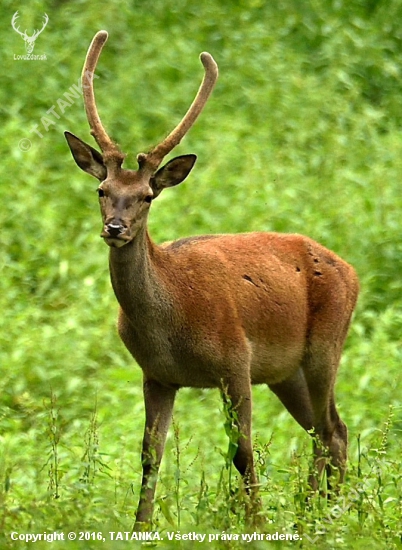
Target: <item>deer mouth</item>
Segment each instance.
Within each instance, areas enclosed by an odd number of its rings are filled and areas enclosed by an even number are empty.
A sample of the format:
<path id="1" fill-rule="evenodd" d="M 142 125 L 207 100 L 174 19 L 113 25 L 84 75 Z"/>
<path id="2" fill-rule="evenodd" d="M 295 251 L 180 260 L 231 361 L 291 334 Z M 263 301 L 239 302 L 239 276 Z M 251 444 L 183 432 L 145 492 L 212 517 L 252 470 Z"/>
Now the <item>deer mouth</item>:
<path id="1" fill-rule="evenodd" d="M 121 228 L 120 232 L 113 227 L 114 226 L 108 225 L 104 229 L 100 235 L 108 246 L 113 247 L 119 248 L 123 246 L 132 240 L 131 235 L 127 233 L 126 229 Z"/>
<path id="2" fill-rule="evenodd" d="M 108 234 L 104 232 L 99 236 L 101 236 L 106 244 L 111 247 L 120 248 L 129 243 L 132 239 L 129 235 L 113 236 L 113 237 Z"/>

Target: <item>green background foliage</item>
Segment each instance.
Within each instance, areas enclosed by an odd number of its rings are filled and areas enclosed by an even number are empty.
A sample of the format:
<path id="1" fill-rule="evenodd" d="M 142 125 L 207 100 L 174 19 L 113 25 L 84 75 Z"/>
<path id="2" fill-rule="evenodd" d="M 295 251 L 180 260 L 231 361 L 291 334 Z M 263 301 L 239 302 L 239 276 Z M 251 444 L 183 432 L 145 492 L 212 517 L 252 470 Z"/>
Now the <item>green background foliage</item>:
<path id="1" fill-rule="evenodd" d="M 3 1 L 0 15 L 2 78 L 0 87 L 1 149 L 0 366 L 0 546 L 24 548 L 25 544 L 10 541 L 10 532 L 130 530 L 138 496 L 143 415 L 141 373 L 116 336 L 115 323 L 117 305 L 109 282 L 106 247 L 99 238 L 101 225 L 95 192 L 96 182 L 75 168 L 62 133 L 66 129 L 91 142 L 80 96 L 61 112 L 56 102 L 78 82 L 85 53 L 95 31 L 104 28 L 111 33 L 96 72 L 97 103 L 106 128 L 128 154 L 127 165 L 135 168 L 135 155 L 158 142 L 179 120 L 195 93 L 203 71 L 198 59 L 200 51 L 211 51 L 220 66 L 220 80 L 204 112 L 175 154 L 196 153 L 199 158 L 191 177 L 179 187 L 167 191 L 153 204 L 149 228 L 156 243 L 194 234 L 263 230 L 305 233 L 338 253 L 355 267 L 361 280 L 361 296 L 342 360 L 337 387 L 338 407 L 350 433 L 350 468 L 340 501 L 315 503 L 310 510 L 304 504 L 311 441 L 263 386 L 254 389 L 254 435 L 264 505 L 269 521 L 261 531 L 305 532 L 318 548 L 399 548 L 401 544 L 401 327 L 402 98 L 402 4 L 397 0 L 311 0 L 194 2 L 182 0 L 84 2 L 80 1 Z M 234 483 L 225 467 L 226 440 L 222 405 L 215 391 L 181 390 L 161 472 L 155 518 L 159 529 L 244 533 L 243 518 L 227 491 Z M 21 30 L 39 28 L 44 11 L 49 15 L 49 24 L 37 40 L 33 54 L 46 54 L 46 61 L 15 60 L 25 53 L 23 39 L 11 28 L 11 17 L 19 9 Z M 28 151 L 21 150 L 24 138 L 32 143 Z M 86 543 L 76 548 L 98 547 L 98 542 Z M 350 496 L 364 483 L 358 499 Z M 342 513 L 332 513 L 337 504 Z"/>

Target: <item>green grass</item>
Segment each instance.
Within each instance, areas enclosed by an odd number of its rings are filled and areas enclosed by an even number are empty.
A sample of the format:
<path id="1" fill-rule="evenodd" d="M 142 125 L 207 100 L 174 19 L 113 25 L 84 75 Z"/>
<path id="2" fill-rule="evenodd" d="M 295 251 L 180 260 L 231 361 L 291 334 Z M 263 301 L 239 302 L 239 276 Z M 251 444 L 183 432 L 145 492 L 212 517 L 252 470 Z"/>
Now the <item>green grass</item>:
<path id="1" fill-rule="evenodd" d="M 149 229 L 157 242 L 194 234 L 267 230 L 306 233 L 354 264 L 361 281 L 361 295 L 340 368 L 337 387 L 338 408 L 349 429 L 349 471 L 341 494 L 330 501 L 317 498 L 307 508 L 305 501 L 311 442 L 271 393 L 263 387 L 254 388 L 254 438 L 265 520 L 261 533 L 299 533 L 303 542 L 253 541 L 253 548 L 400 548 L 402 500 L 401 442 L 402 224 L 402 77 L 402 7 L 398 1 L 304 2 L 220 1 L 195 4 L 186 0 L 145 2 L 99 2 L 93 5 L 76 0 L 69 2 L 35 2 L 19 6 L 21 28 L 37 28 L 45 11 L 50 22 L 36 42 L 34 53 L 47 55 L 47 61 L 16 61 L 13 56 L 25 53 L 23 41 L 10 27 L 16 4 L 5 0 L 1 14 L 3 79 L 0 88 L 1 149 L 0 366 L 0 547 L 29 548 L 32 544 L 10 540 L 11 533 L 130 531 L 138 497 L 143 416 L 141 373 L 117 337 L 115 327 L 117 305 L 108 279 L 107 250 L 99 237 L 101 223 L 93 181 L 76 168 L 62 135 L 65 129 L 91 141 L 80 97 L 57 118 L 47 112 L 78 80 L 87 46 L 95 32 L 104 27 L 111 33 L 99 65 L 95 84 L 100 113 L 107 129 L 129 154 L 127 164 L 135 167 L 135 155 L 160 140 L 183 115 L 197 88 L 203 70 L 197 57 L 202 50 L 211 51 L 220 66 L 220 79 L 204 113 L 174 154 L 196 153 L 199 158 L 190 178 L 180 187 L 166 191 L 152 206 Z M 240 497 L 229 490 L 237 486 L 236 474 L 225 467 L 228 449 L 223 408 L 218 392 L 187 389 L 179 392 L 157 492 L 156 527 L 165 539 L 160 547 L 189 548 L 195 542 L 167 540 L 166 532 L 225 534 L 246 534 Z M 108 541 L 53 542 L 55 548 L 117 548 L 132 543 Z M 209 547 L 238 549 L 249 543 L 219 537 Z M 28 152 L 18 147 L 22 138 L 32 141 Z M 35 548 L 50 547 L 48 542 L 35 542 Z M 37 124 L 43 138 L 31 131 Z"/>

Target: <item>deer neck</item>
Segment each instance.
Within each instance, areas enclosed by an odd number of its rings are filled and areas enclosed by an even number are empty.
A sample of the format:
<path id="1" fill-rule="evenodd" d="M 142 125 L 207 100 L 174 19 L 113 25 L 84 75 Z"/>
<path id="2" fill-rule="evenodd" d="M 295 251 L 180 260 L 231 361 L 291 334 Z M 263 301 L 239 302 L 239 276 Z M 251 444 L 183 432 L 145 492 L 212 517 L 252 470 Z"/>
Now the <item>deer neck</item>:
<path id="1" fill-rule="evenodd" d="M 111 248 L 109 260 L 111 280 L 116 297 L 123 311 L 133 324 L 145 322 L 147 318 L 161 321 L 160 316 L 167 311 L 170 301 L 168 291 L 161 279 L 161 266 L 163 262 L 163 253 L 152 241 L 146 229 L 144 227 L 131 242 L 120 248 Z"/>

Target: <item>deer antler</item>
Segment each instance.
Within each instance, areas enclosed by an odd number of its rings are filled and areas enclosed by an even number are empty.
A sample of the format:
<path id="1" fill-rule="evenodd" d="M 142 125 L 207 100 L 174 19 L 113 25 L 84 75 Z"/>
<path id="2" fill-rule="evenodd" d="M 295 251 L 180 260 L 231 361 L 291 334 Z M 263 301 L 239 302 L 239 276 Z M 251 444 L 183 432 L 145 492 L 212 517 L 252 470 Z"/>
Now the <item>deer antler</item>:
<path id="1" fill-rule="evenodd" d="M 193 102 L 184 117 L 169 135 L 148 154 L 141 154 L 136 157 L 140 165 L 145 162 L 152 165 L 155 169 L 161 163 L 164 157 L 176 147 L 195 122 L 205 105 L 213 89 L 218 77 L 218 67 L 212 56 L 208 52 L 204 52 L 199 56 L 204 67 L 205 73 L 197 94 Z"/>
<path id="2" fill-rule="evenodd" d="M 176 147 L 195 122 L 205 105 L 212 91 L 218 76 L 218 67 L 212 56 L 204 51 L 200 56 L 205 72 L 201 85 L 193 102 L 184 117 L 170 134 L 148 154 L 141 153 L 136 157 L 140 166 L 148 165 L 153 171 L 159 166 L 165 156 Z M 108 33 L 104 31 L 99 31 L 92 40 L 85 61 L 82 74 L 82 85 L 85 109 L 92 134 L 103 152 L 105 163 L 110 162 L 119 166 L 121 165 L 125 157 L 109 137 L 102 124 L 97 110 L 93 87 L 93 77 L 101 51 L 108 37 Z"/>
<path id="3" fill-rule="evenodd" d="M 19 29 L 19 25 L 17 28 L 16 26 L 16 22 L 19 17 L 18 12 L 18 11 L 13 15 L 11 23 L 13 28 L 13 29 L 25 39 L 27 37 L 26 30 L 23 34 Z"/>
<path id="4" fill-rule="evenodd" d="M 46 26 L 49 20 L 48 15 L 45 13 L 43 17 L 44 17 L 44 22 L 42 28 L 42 29 L 34 31 L 34 33 L 32 37 L 31 38 L 32 41 L 37 40 L 35 39 L 39 36 Z"/>
<path id="5" fill-rule="evenodd" d="M 89 47 L 83 68 L 82 75 L 82 84 L 84 103 L 88 121 L 91 129 L 91 133 L 94 137 L 102 151 L 104 155 L 105 164 L 109 161 L 120 166 L 124 160 L 124 156 L 113 142 L 106 132 L 99 117 L 96 105 L 93 86 L 93 77 L 101 51 L 108 38 L 107 31 L 102 30 L 95 35 Z"/>

